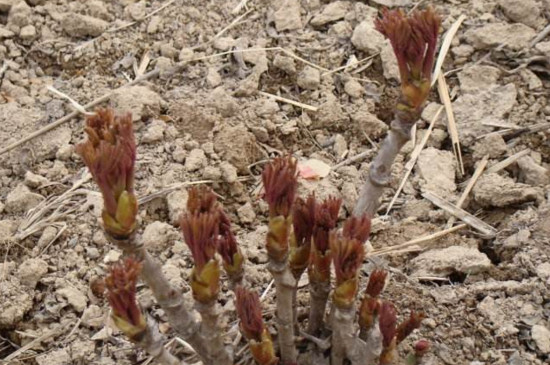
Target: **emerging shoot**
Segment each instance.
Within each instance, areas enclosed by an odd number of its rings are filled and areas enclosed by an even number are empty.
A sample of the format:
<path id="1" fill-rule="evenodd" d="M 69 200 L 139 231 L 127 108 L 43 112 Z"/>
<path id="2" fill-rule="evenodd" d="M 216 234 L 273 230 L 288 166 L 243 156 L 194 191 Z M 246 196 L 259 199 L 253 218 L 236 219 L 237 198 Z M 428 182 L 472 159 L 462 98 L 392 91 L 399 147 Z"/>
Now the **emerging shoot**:
<path id="1" fill-rule="evenodd" d="M 88 140 L 76 146 L 76 151 L 82 158 L 100 189 L 104 203 L 102 215 L 105 231 L 117 239 L 126 239 L 134 232 L 136 224 L 137 206 L 137 200 L 134 193 L 134 168 L 136 156 L 136 147 L 131 115 L 115 116 L 113 109 L 99 109 L 94 115 L 87 118 L 85 131 L 88 136 Z"/>

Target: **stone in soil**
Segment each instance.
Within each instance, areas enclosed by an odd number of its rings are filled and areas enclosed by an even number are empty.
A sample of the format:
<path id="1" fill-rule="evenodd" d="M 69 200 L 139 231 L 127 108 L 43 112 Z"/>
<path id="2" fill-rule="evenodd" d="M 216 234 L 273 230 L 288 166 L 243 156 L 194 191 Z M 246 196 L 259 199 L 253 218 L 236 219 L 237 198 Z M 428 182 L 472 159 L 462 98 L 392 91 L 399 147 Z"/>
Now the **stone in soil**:
<path id="1" fill-rule="evenodd" d="M 66 299 L 69 305 L 70 305 L 78 312 L 83 312 L 86 307 L 87 303 L 87 299 L 85 295 L 80 291 L 72 286 L 68 285 L 61 288 L 57 289 L 56 293 Z"/>
<path id="2" fill-rule="evenodd" d="M 173 226 L 179 226 L 179 222 L 181 217 L 187 210 L 187 204 L 188 194 L 186 189 L 181 189 L 170 193 L 166 196 L 166 200 L 170 222 Z"/>
<path id="3" fill-rule="evenodd" d="M 234 97 L 228 94 L 223 87 L 218 87 L 210 93 L 209 100 L 209 106 L 213 107 L 222 117 L 230 117 L 236 114 L 239 109 L 239 105 Z"/>
<path id="4" fill-rule="evenodd" d="M 520 23 L 509 24 L 507 23 L 490 23 L 477 28 L 473 28 L 467 31 L 464 36 L 466 41 L 478 49 L 485 49 L 497 46 L 501 44 L 512 50 L 522 50 L 536 35 L 536 31 L 530 27 Z"/>
<path id="5" fill-rule="evenodd" d="M 376 139 L 384 135 L 389 130 L 388 125 L 379 119 L 372 111 L 370 106 L 366 104 L 362 104 L 359 108 L 355 113 L 351 114 L 351 119 L 355 126 L 356 135 L 359 137 L 363 137 L 363 133 L 367 135 L 370 139 Z"/>
<path id="6" fill-rule="evenodd" d="M 347 94 L 353 98 L 361 98 L 365 92 L 365 90 L 361 84 L 357 80 L 350 78 L 345 82 L 344 86 L 344 90 Z"/>
<path id="7" fill-rule="evenodd" d="M 527 184 L 534 186 L 542 186 L 550 184 L 550 171 L 540 165 L 530 156 L 524 156 L 517 161 L 518 166 L 519 170 L 519 180 Z"/>
<path id="8" fill-rule="evenodd" d="M 175 121 L 174 125 L 182 135 L 185 133 L 191 134 L 192 138 L 198 142 L 202 143 L 208 140 L 209 134 L 213 128 L 217 119 L 216 114 L 197 106 L 190 102 L 188 98 L 181 98 L 170 103 L 169 110 L 169 114 Z"/>
<path id="9" fill-rule="evenodd" d="M 516 183 L 513 179 L 494 173 L 481 175 L 473 190 L 473 196 L 475 201 L 483 207 L 502 207 L 529 202 L 536 201 L 542 198 L 542 190 L 522 183 Z"/>
<path id="10" fill-rule="evenodd" d="M 0 293 L 2 293 L 2 299 L 0 302 L 0 328 L 9 328 L 15 326 L 22 320 L 24 316 L 33 306 L 33 298 L 29 293 L 29 289 L 21 285 L 19 281 L 14 277 L 7 277 L 0 281 Z"/>
<path id="11" fill-rule="evenodd" d="M 281 70 L 290 75 L 294 75 L 297 72 L 295 62 L 293 58 L 279 54 L 276 54 L 273 60 L 273 66 Z"/>
<path id="12" fill-rule="evenodd" d="M 203 150 L 201 149 L 194 149 L 190 151 L 190 152 L 185 161 L 185 166 L 186 170 L 191 172 L 196 171 L 206 166 L 208 162 L 208 160 Z"/>
<path id="13" fill-rule="evenodd" d="M 540 42 L 535 45 L 535 49 L 545 56 L 550 58 L 550 41 L 546 41 L 548 42 Z"/>
<path id="14" fill-rule="evenodd" d="M 32 258 L 26 260 L 19 266 L 16 274 L 22 284 L 32 289 L 34 289 L 39 281 L 48 271 L 48 265 L 44 260 L 36 258 Z"/>
<path id="15" fill-rule="evenodd" d="M 248 130 L 244 124 L 239 124 L 235 126 L 225 126 L 214 136 L 214 146 L 216 153 L 219 153 L 221 157 L 237 168 L 238 172 L 244 174 L 248 174 L 248 166 L 255 162 L 260 156 L 260 152 L 257 145 L 255 136 L 250 132 Z"/>
<path id="16" fill-rule="evenodd" d="M 284 31 L 295 30 L 302 28 L 302 24 L 300 16 L 301 10 L 300 2 L 297 0 L 282 0 L 279 4 L 278 10 L 275 11 L 274 16 L 275 26 L 278 32 Z"/>
<path id="17" fill-rule="evenodd" d="M 411 276 L 416 277 L 424 277 L 422 276 L 435 277 L 447 276 L 454 273 L 473 274 L 488 271 L 491 267 L 491 262 L 486 255 L 475 248 L 471 248 L 459 246 L 452 246 L 442 249 L 433 249 L 423 253 L 411 260 L 410 264 Z"/>
<path id="18" fill-rule="evenodd" d="M 455 174 L 457 166 L 455 157 L 452 152 L 437 149 L 432 147 L 428 147 L 421 152 L 419 157 L 415 166 L 415 170 L 424 181 L 421 185 L 422 191 L 427 191 L 432 192 L 445 199 L 452 198 L 456 189 L 455 178 Z"/>
<path id="19" fill-rule="evenodd" d="M 354 30 L 351 40 L 352 44 L 359 50 L 364 52 L 370 55 L 381 51 L 385 43 L 384 36 L 378 31 L 375 28 L 373 21 L 369 19 L 360 23 Z"/>
<path id="20" fill-rule="evenodd" d="M 142 235 L 143 245 L 152 252 L 161 252 L 166 250 L 172 242 L 180 237 L 180 233 L 171 225 L 167 223 L 158 221 L 154 221 L 146 226 Z"/>
<path id="21" fill-rule="evenodd" d="M 237 209 L 237 214 L 241 223 L 246 224 L 250 224 L 254 222 L 256 218 L 256 215 L 253 208 L 252 204 L 249 202 L 248 202 Z"/>
<path id="22" fill-rule="evenodd" d="M 41 175 L 35 174 L 31 171 L 27 171 L 25 174 L 24 182 L 28 187 L 33 188 L 37 188 L 41 186 L 49 183 L 49 180 Z"/>
<path id="23" fill-rule="evenodd" d="M 318 88 L 320 83 L 320 73 L 318 69 L 310 66 L 306 66 L 299 74 L 297 80 L 297 85 L 304 89 L 310 90 L 314 90 Z"/>
<path id="24" fill-rule="evenodd" d="M 516 105 L 517 90 L 515 84 L 511 83 L 503 86 L 499 86 L 477 93 L 471 93 L 460 96 L 457 100 L 453 102 L 453 108 L 457 122 L 461 143 L 465 146 L 471 146 L 475 141 L 477 137 L 489 133 L 493 128 L 483 125 L 483 122 L 497 122 L 502 120 L 512 109 Z"/>
<path id="25" fill-rule="evenodd" d="M 153 116 L 157 116 L 160 114 L 160 110 L 162 99 L 157 93 L 145 86 L 133 86 L 115 90 L 111 99 L 111 104 L 118 113 L 132 113 L 132 117 L 133 121 L 136 121 Z"/>
<path id="26" fill-rule="evenodd" d="M 313 27 L 319 27 L 327 24 L 344 18 L 350 7 L 350 2 L 346 1 L 335 1 L 330 3 L 319 13 L 313 17 L 310 23 Z"/>
<path id="27" fill-rule="evenodd" d="M 98 328 L 102 327 L 105 322 L 105 316 L 102 310 L 99 306 L 95 305 L 91 305 L 85 309 L 82 316 L 82 325 L 93 328 Z"/>
<path id="28" fill-rule="evenodd" d="M 489 158 L 494 159 L 498 157 L 507 152 L 508 148 L 505 142 L 501 135 L 495 134 L 490 134 L 485 137 L 474 144 L 473 149 L 473 154 L 474 160 L 479 160 L 485 156 L 489 156 Z"/>
<path id="29" fill-rule="evenodd" d="M 35 207 L 39 204 L 44 200 L 43 196 L 39 194 L 31 192 L 28 187 L 22 184 L 18 184 L 16 188 L 9 193 L 6 199 L 5 210 L 10 213 L 18 213 L 27 212 L 31 209 Z"/>
<path id="30" fill-rule="evenodd" d="M 312 129 L 321 129 L 325 128 L 331 130 L 337 129 L 345 125 L 349 125 L 349 117 L 336 97 L 331 93 L 326 96 L 326 101 L 320 105 L 318 110 L 315 114 L 311 115 L 312 121 Z"/>
<path id="31" fill-rule="evenodd" d="M 382 64 L 384 77 L 389 80 L 394 80 L 399 81 L 400 77 L 399 70 L 396 57 L 392 47 L 389 41 L 385 40 L 382 46 L 380 53 Z"/>
<path id="32" fill-rule="evenodd" d="M 165 122 L 161 120 L 155 119 L 151 123 L 142 137 L 141 142 L 146 143 L 154 143 L 163 140 L 165 131 L 167 126 Z"/>
<path id="33" fill-rule="evenodd" d="M 532 327 L 531 332 L 532 337 L 540 351 L 545 354 L 550 354 L 550 330 L 546 326 L 540 325 L 536 325 Z"/>
<path id="34" fill-rule="evenodd" d="M 340 192 L 336 186 L 330 181 L 329 177 L 318 180 L 310 180 L 300 179 L 298 186 L 298 195 L 305 199 L 312 193 L 315 193 L 316 200 L 320 202 L 329 197 L 341 198 L 342 196 Z"/>
<path id="35" fill-rule="evenodd" d="M 460 88 L 462 92 L 467 93 L 477 92 L 493 88 L 497 82 L 502 72 L 498 68 L 486 65 L 473 65 L 464 68 L 463 70 L 458 73 L 458 77 L 460 84 Z"/>
<path id="36" fill-rule="evenodd" d="M 101 19 L 75 13 L 67 13 L 61 21 L 61 25 L 64 30 L 69 36 L 82 38 L 87 37 L 95 37 L 99 36 L 106 30 L 108 26 L 108 22 Z"/>
<path id="37" fill-rule="evenodd" d="M 237 170 L 235 166 L 234 166 L 230 163 L 226 161 L 222 161 L 220 165 L 220 169 L 222 174 L 222 179 L 226 182 L 230 184 L 232 184 L 236 182 L 238 177 Z"/>
<path id="38" fill-rule="evenodd" d="M 20 1 L 13 4 L 9 13 L 7 21 L 8 21 L 8 25 L 14 25 L 21 28 L 29 24 L 32 13 L 32 10 L 25 1 Z"/>
<path id="39" fill-rule="evenodd" d="M 544 20 L 541 15 L 541 8 L 540 4 L 534 0 L 498 0 L 498 4 L 502 9 L 504 14 L 513 22 L 522 23 L 536 29 L 544 25 Z"/>

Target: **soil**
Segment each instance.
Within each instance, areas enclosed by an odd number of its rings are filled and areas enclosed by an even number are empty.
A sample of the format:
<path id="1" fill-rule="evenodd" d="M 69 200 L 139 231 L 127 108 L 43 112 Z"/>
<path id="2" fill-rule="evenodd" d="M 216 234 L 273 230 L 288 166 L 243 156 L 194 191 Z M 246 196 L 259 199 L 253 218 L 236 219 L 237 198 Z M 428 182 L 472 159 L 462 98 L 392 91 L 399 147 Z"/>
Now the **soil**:
<path id="1" fill-rule="evenodd" d="M 74 111 L 68 99 L 47 89 L 49 85 L 83 105 L 156 68 L 161 75 L 115 93 L 102 105 L 133 113 L 138 146 L 136 189 L 140 199 L 140 231 L 173 285 L 189 294 L 190 254 L 177 228 L 177 218 L 185 208 L 186 183 L 209 183 L 221 197 L 247 258 L 248 282 L 262 294 L 270 282 L 263 245 L 267 208 L 260 198 L 260 173 L 267 159 L 291 151 L 299 160 L 318 159 L 332 166 L 366 150 L 365 158 L 346 164 L 320 180 L 300 180 L 300 194 L 339 195 L 344 201 L 341 219 L 350 214 L 369 165 L 391 122 L 393 104 L 399 92 L 395 63 L 387 41 L 372 35 L 372 20 L 383 6 L 401 5 L 408 11 L 419 4 L 410 0 L 336 1 L 308 0 L 150 1 L 0 0 L 0 147 L 4 147 Z M 425 324 L 400 347 L 405 354 L 416 340 L 426 338 L 433 344 L 427 359 L 432 364 L 541 364 L 550 362 L 550 106 L 547 98 L 550 87 L 550 39 L 544 37 L 531 44 L 550 19 L 549 0 L 461 0 L 431 2 L 443 19 L 442 34 L 462 15 L 466 17 L 452 43 L 442 68 L 452 97 L 465 172 L 456 157 L 446 116 L 441 116 L 391 212 L 383 215 L 400 183 L 413 150 L 412 142 L 405 146 L 394 166 L 392 183 L 386 192 L 369 242 L 373 250 L 362 271 L 363 286 L 371 269 L 384 266 L 392 275 L 383 297 L 395 303 L 401 320 L 412 310 L 426 312 Z M 134 349 L 109 320 L 109 307 L 97 288 L 98 280 L 121 254 L 105 238 L 100 227 L 101 197 L 73 149 L 84 138 L 81 115 L 0 156 L 0 358 L 11 364 L 146 364 L 148 355 Z M 483 174 L 462 207 L 497 231 L 491 238 L 469 227 L 405 249 L 377 255 L 382 249 L 445 230 L 449 215 L 421 196 L 428 190 L 455 205 L 479 163 L 487 155 L 488 167 L 525 150 L 521 157 L 495 172 Z M 139 299 L 169 340 L 175 337 L 147 287 L 139 286 Z M 233 295 L 225 283 L 220 302 L 227 324 L 229 342 L 236 334 Z M 435 87 L 417 128 L 416 143 L 420 142 L 441 101 Z M 265 320 L 272 320 L 274 289 L 270 289 L 264 301 Z M 299 292 L 300 317 L 307 318 L 307 282 Z M 171 348 L 189 363 L 198 361 L 186 348 L 174 342 Z M 305 108 L 269 97 L 266 93 L 304 104 Z M 362 63 L 343 69 L 349 62 L 370 57 Z M 250 358 L 239 353 L 238 360 L 251 363 Z M 176 63 L 183 66 L 170 73 Z"/>

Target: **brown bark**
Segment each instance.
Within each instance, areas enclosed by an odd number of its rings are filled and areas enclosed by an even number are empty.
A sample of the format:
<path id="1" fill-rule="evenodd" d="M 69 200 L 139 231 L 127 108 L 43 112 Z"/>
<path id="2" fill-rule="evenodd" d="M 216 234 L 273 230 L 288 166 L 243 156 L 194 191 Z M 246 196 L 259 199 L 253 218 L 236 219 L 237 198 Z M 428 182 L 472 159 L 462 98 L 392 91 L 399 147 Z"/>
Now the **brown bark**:
<path id="1" fill-rule="evenodd" d="M 396 157 L 404 145 L 410 138 L 411 129 L 418 118 L 417 114 L 407 116 L 405 112 L 396 112 L 396 116 L 391 124 L 391 128 L 383 142 L 377 155 L 369 167 L 369 173 L 360 193 L 359 197 L 353 212 L 354 216 L 359 217 L 366 213 L 371 217 L 374 216 L 379 206 L 379 200 L 385 187 L 389 185 L 392 165 Z"/>
<path id="2" fill-rule="evenodd" d="M 211 303 L 207 304 L 196 303 L 196 307 L 202 318 L 200 333 L 208 354 L 209 360 L 212 364 L 229 365 L 233 364 L 231 353 L 229 351 L 224 345 L 223 338 L 223 331 L 219 324 L 219 306 L 215 300 Z"/>
<path id="3" fill-rule="evenodd" d="M 288 261 L 278 262 L 270 260 L 268 268 L 274 279 L 276 290 L 276 305 L 277 309 L 276 314 L 278 333 L 278 339 L 282 363 L 295 363 L 297 358 L 297 353 L 295 345 L 293 313 L 293 296 L 296 286 L 296 281 L 288 265 Z"/>
<path id="4" fill-rule="evenodd" d="M 352 365 L 372 364 L 378 355 L 376 346 L 369 346 L 357 336 L 357 326 L 355 320 L 355 306 L 348 308 L 339 308 L 333 305 L 332 322 L 332 328 L 331 365 L 343 365 L 345 359 L 348 359 Z"/>
<path id="5" fill-rule="evenodd" d="M 322 329 L 328 298 L 330 291 L 330 282 L 310 282 L 310 308 L 308 324 L 308 328 L 307 332 L 311 335 L 316 335 L 318 331 Z"/>
<path id="6" fill-rule="evenodd" d="M 142 348 L 160 364 L 165 365 L 180 365 L 181 361 L 173 355 L 164 347 L 162 339 L 155 322 L 151 318 L 147 318 L 147 325 L 144 332 L 136 342 L 136 344 Z"/>
<path id="7" fill-rule="evenodd" d="M 201 325 L 196 312 L 188 309 L 185 305 L 183 295 L 179 292 L 172 288 L 168 281 L 162 272 L 160 265 L 151 257 L 139 239 L 135 234 L 126 239 L 117 239 L 113 237 L 108 237 L 110 241 L 123 251 L 125 255 L 134 255 L 141 259 L 143 264 L 141 277 L 152 291 L 158 303 L 165 312 L 171 325 L 178 334 L 194 348 L 197 353 L 207 364 L 211 364 L 205 344 L 205 341 L 201 338 L 199 330 Z"/>

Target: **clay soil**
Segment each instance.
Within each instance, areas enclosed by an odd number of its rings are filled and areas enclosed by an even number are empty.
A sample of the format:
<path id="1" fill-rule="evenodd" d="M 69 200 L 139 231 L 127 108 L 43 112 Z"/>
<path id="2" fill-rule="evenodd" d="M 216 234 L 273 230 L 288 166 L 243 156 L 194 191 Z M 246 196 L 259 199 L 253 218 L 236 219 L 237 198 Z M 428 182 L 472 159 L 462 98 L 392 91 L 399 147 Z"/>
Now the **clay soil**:
<path id="1" fill-rule="evenodd" d="M 188 184 L 209 184 L 220 196 L 245 254 L 249 283 L 260 293 L 265 293 L 264 316 L 273 332 L 274 289 L 268 289 L 271 278 L 265 267 L 266 204 L 261 200 L 260 175 L 265 162 L 290 151 L 301 163 L 312 159 L 333 166 L 365 151 L 362 158 L 344 163 L 321 179 L 300 179 L 300 195 L 314 192 L 320 200 L 332 194 L 343 198 L 342 220 L 351 213 L 370 163 L 387 132 L 399 88 L 397 69 L 389 44 L 373 29 L 372 22 L 383 5 L 402 5 L 407 12 L 430 1 L 394 0 L 352 1 L 295 0 L 53 1 L 0 0 L 0 149 L 75 111 L 67 96 L 82 106 L 104 95 L 111 95 L 98 105 L 133 112 L 138 149 L 136 188 L 140 201 L 139 228 L 149 249 L 162 263 L 167 278 L 191 300 L 187 280 L 193 265 L 176 223 L 184 209 Z M 370 272 L 379 266 L 388 270 L 391 278 L 382 298 L 395 302 L 401 320 L 412 310 L 426 312 L 424 324 L 401 347 L 405 354 L 416 340 L 426 338 L 433 344 L 427 362 L 433 364 L 542 364 L 550 362 L 550 213 L 549 75 L 550 45 L 548 37 L 537 38 L 550 18 L 550 3 L 546 0 L 431 1 L 442 18 L 442 36 L 461 16 L 465 16 L 441 68 L 449 89 L 458 135 L 455 139 L 445 110 L 440 115 L 389 215 L 386 210 L 406 172 L 415 147 L 420 144 L 443 101 L 435 85 L 413 140 L 398 157 L 368 244 L 371 250 L 361 273 L 363 287 Z M 109 306 L 95 285 L 121 253 L 103 237 L 100 219 L 102 199 L 73 147 L 84 140 L 82 114 L 0 156 L 0 363 L 49 365 L 80 364 L 148 364 L 151 360 L 123 337 L 109 320 Z M 457 204 L 477 168 L 486 161 L 487 166 L 461 206 L 475 218 L 462 228 L 432 239 L 389 250 L 384 249 L 446 230 L 451 215 L 424 197 L 433 193 L 449 204 Z M 140 284 L 137 291 L 143 308 L 157 321 L 172 350 L 189 363 L 197 363 L 197 357 L 178 341 L 148 288 Z M 233 295 L 225 283 L 219 300 L 229 343 L 238 336 Z M 307 323 L 307 280 L 303 280 L 299 293 L 301 326 Z M 251 364 L 243 339 L 236 346 L 238 363 Z M 119 88 L 154 69 L 160 72 L 131 87 Z M 457 140 L 463 161 L 456 157 Z"/>

